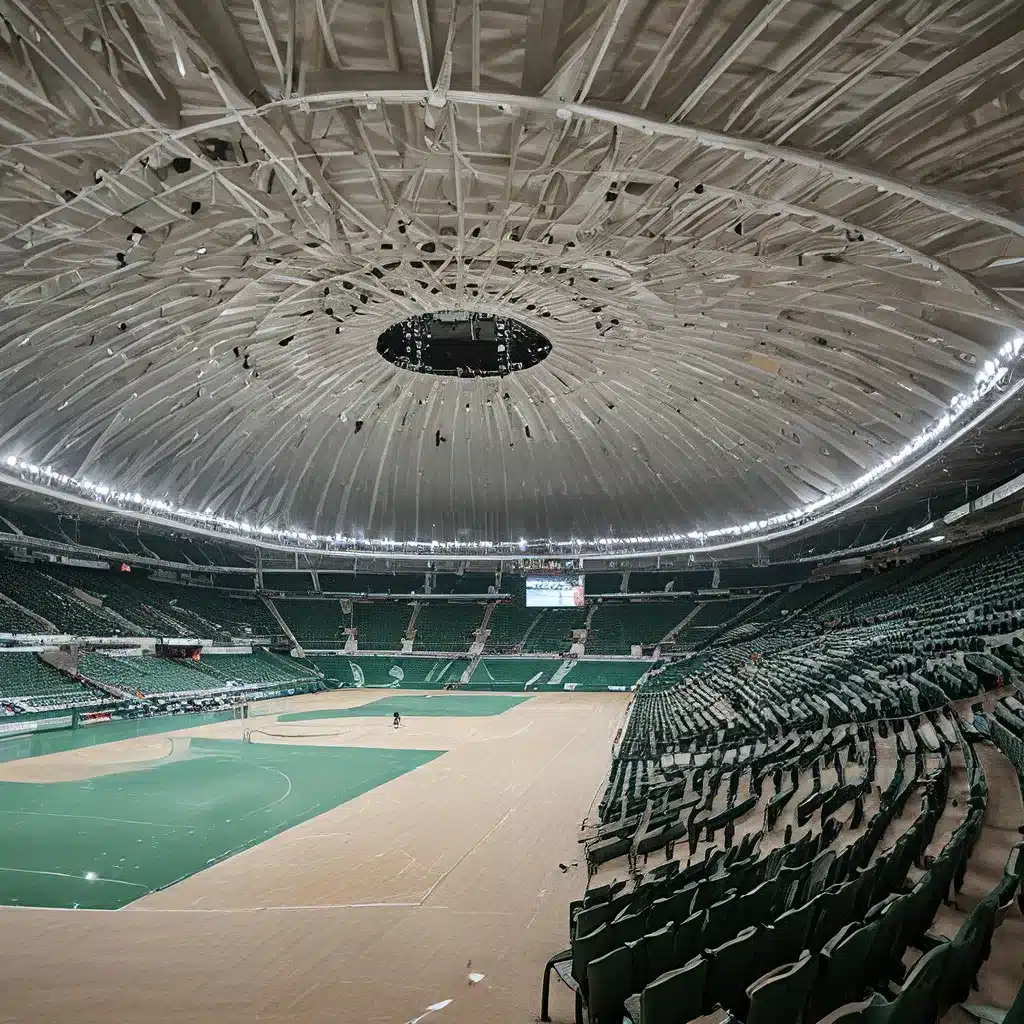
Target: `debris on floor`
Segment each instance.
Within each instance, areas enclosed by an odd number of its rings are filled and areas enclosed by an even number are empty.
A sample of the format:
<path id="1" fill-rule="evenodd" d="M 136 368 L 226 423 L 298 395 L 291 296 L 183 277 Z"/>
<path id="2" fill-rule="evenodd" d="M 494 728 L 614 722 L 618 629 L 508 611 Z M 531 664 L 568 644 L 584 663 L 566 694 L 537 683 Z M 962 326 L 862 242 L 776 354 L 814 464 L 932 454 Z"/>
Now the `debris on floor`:
<path id="1" fill-rule="evenodd" d="M 428 1006 L 425 1012 L 416 1017 L 409 1020 L 405 1024 L 416 1024 L 434 1012 L 446 1008 L 453 1000 L 447 999 L 435 1003 Z"/>

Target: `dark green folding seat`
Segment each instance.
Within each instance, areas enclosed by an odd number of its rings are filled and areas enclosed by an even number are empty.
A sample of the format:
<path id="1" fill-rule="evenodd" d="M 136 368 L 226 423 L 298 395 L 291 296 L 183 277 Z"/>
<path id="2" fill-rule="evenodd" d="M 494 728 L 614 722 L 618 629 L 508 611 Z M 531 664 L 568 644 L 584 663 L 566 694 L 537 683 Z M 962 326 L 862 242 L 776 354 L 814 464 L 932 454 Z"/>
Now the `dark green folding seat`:
<path id="1" fill-rule="evenodd" d="M 799 897 L 805 882 L 808 869 L 807 864 L 791 865 L 787 863 L 780 868 L 776 876 L 777 888 L 777 894 L 772 916 L 777 917 L 792 907 L 799 905 Z"/>
<path id="2" fill-rule="evenodd" d="M 984 898 L 966 918 L 949 944 L 950 950 L 945 972 L 945 984 L 944 997 L 940 1005 L 940 1012 L 944 1012 L 953 1004 L 963 1002 L 969 998 L 978 973 L 986 957 L 986 949 L 995 926 L 995 921 L 998 899 L 993 893 Z"/>
<path id="3" fill-rule="evenodd" d="M 929 896 L 928 890 L 930 879 L 926 874 L 917 882 L 909 893 L 905 895 L 906 903 L 903 914 L 903 926 L 899 941 L 899 947 L 904 950 L 908 945 L 915 944 L 927 930 L 933 918 L 926 915 Z"/>
<path id="4" fill-rule="evenodd" d="M 569 926 L 568 933 L 572 938 L 576 933 L 576 921 L 578 914 L 582 911 L 584 904 L 584 900 L 574 900 L 569 902 Z M 595 922 L 593 927 L 602 922 Z"/>
<path id="5" fill-rule="evenodd" d="M 774 881 L 767 881 L 758 885 L 744 895 L 737 897 L 736 902 L 736 910 L 737 930 L 748 926 L 761 924 L 770 920 L 776 895 L 776 886 Z"/>
<path id="6" fill-rule="evenodd" d="M 852 829 L 856 829 L 862 824 L 864 817 L 864 800 L 863 796 L 857 796 L 854 802 L 854 808 L 850 826 Z"/>
<path id="7" fill-rule="evenodd" d="M 853 851 L 852 846 L 846 846 L 837 857 L 831 876 L 829 880 L 829 885 L 842 883 L 848 879 Z M 851 828 L 856 828 L 857 824 L 852 824 Z"/>
<path id="8" fill-rule="evenodd" d="M 664 927 L 647 933 L 639 941 L 630 944 L 633 951 L 633 975 L 636 988 L 642 988 L 663 974 L 675 968 L 675 928 L 671 923 Z"/>
<path id="9" fill-rule="evenodd" d="M 784 932 L 780 935 L 774 924 L 760 926 L 763 941 L 762 974 L 766 974 L 790 963 L 796 962 L 807 950 L 802 946 L 795 946 L 791 938 L 787 938 Z"/>
<path id="10" fill-rule="evenodd" d="M 707 826 L 707 821 L 710 816 L 705 808 L 695 808 L 691 813 L 687 823 L 687 833 L 688 851 L 690 858 L 694 856 L 700 838 Z"/>
<path id="11" fill-rule="evenodd" d="M 808 941 L 808 947 L 813 951 L 820 951 L 824 946 L 844 925 L 857 919 L 855 907 L 857 881 L 833 887 L 819 895 L 820 908 Z"/>
<path id="12" fill-rule="evenodd" d="M 898 838 L 892 850 L 887 856 L 887 865 L 881 876 L 880 883 L 892 891 L 901 885 L 914 861 L 915 853 L 914 849 L 915 837 L 912 833 L 906 832 Z"/>
<path id="13" fill-rule="evenodd" d="M 645 878 L 645 881 L 634 889 L 628 904 L 628 910 L 630 914 L 648 910 L 655 899 L 663 894 L 661 884 Z"/>
<path id="14" fill-rule="evenodd" d="M 766 805 L 765 816 L 765 826 L 770 832 L 774 827 L 785 806 L 792 797 L 796 790 L 793 788 L 786 788 L 771 798 Z"/>
<path id="15" fill-rule="evenodd" d="M 606 839 L 600 840 L 589 846 L 586 851 L 586 855 L 589 862 L 596 867 L 617 857 L 622 856 L 630 851 L 632 844 L 631 837 L 613 837 Z"/>
<path id="16" fill-rule="evenodd" d="M 664 927 L 669 922 L 675 920 L 672 913 L 672 909 L 671 898 L 663 897 L 654 900 L 646 916 L 647 929 L 652 930 Z"/>
<path id="17" fill-rule="evenodd" d="M 724 872 L 708 878 L 697 887 L 691 910 L 696 911 L 708 908 L 722 899 L 728 889 L 732 887 L 729 874 Z"/>
<path id="18" fill-rule="evenodd" d="M 935 947 L 923 956 L 912 968 L 904 984 L 891 1001 L 881 1000 L 872 1002 L 863 1019 L 867 1024 L 932 1024 L 939 1019 L 939 1011 L 943 995 L 943 981 L 950 952 L 951 943 L 947 942 Z"/>
<path id="19" fill-rule="evenodd" d="M 880 920 L 864 925 L 850 923 L 842 927 L 837 933 L 822 949 L 818 976 L 810 1002 L 810 1016 L 814 1021 L 819 1019 L 845 1003 L 852 1002 L 862 997 L 867 987 L 866 964 L 868 955 L 880 926 Z"/>
<path id="20" fill-rule="evenodd" d="M 708 949 L 718 945 L 732 938 L 740 930 L 737 923 L 736 907 L 738 900 L 734 894 L 730 893 L 726 898 L 711 906 L 708 910 L 708 917 L 703 938 L 704 949 Z"/>
<path id="21" fill-rule="evenodd" d="M 763 867 L 762 863 L 753 858 L 749 858 L 741 860 L 737 858 L 735 862 L 729 866 L 730 887 L 735 888 L 738 894 L 746 894 L 755 888 L 763 879 L 762 873 Z"/>
<path id="22" fill-rule="evenodd" d="M 662 825 L 656 828 L 649 829 L 637 844 L 636 851 L 638 855 L 644 855 L 649 854 L 655 850 L 666 846 L 668 841 L 667 831 L 668 826 Z"/>
<path id="23" fill-rule="evenodd" d="M 597 929 L 601 924 L 610 923 L 615 913 L 613 906 L 609 903 L 599 903 L 593 906 L 585 906 L 576 913 L 574 929 L 570 934 L 577 935 L 586 935 Z"/>
<path id="24" fill-rule="evenodd" d="M 666 827 L 662 835 L 662 839 L 666 848 L 678 841 L 682 837 L 687 835 L 688 829 L 687 820 L 681 819 Z M 679 864 L 676 860 L 671 863 Z"/>
<path id="25" fill-rule="evenodd" d="M 620 946 L 590 962 L 587 967 L 587 993 L 585 998 L 590 1024 L 621 1024 L 624 1003 L 636 988 L 633 978 L 633 950 L 626 946 Z"/>
<path id="26" fill-rule="evenodd" d="M 627 1013 L 634 1024 L 674 1024 L 691 1021 L 702 1014 L 709 961 L 699 955 L 679 969 L 667 972 L 648 984 L 640 994 L 631 996 L 626 1002 Z"/>
<path id="27" fill-rule="evenodd" d="M 704 954 L 710 960 L 705 996 L 708 1007 L 719 1003 L 740 1019 L 744 1020 L 747 1009 L 746 989 L 758 978 L 766 973 L 766 941 L 770 936 L 767 930 L 749 927 L 731 939 L 714 948 L 708 948 Z"/>
<path id="28" fill-rule="evenodd" d="M 862 919 L 872 905 L 890 891 L 881 889 L 880 880 L 886 872 L 887 864 L 886 856 L 882 855 L 860 873 L 853 883 L 856 887 L 854 897 L 853 916 L 858 919 Z"/>
<path id="29" fill-rule="evenodd" d="M 807 946 L 807 941 L 819 907 L 814 903 L 807 903 L 785 912 L 776 918 L 772 925 L 775 944 L 779 950 L 780 962 L 791 962 L 796 960 Z"/>
<path id="30" fill-rule="evenodd" d="M 608 902 L 619 894 L 628 884 L 628 880 L 617 880 L 606 884 L 587 889 L 584 895 L 584 901 L 586 906 L 591 906 L 600 903 Z"/>
<path id="31" fill-rule="evenodd" d="M 914 944 L 927 932 L 940 906 L 949 893 L 956 862 L 954 856 L 946 857 L 944 850 L 932 865 L 926 877 L 922 880 L 924 884 L 920 900 L 916 905 L 916 912 L 908 923 L 910 927 L 907 944 Z"/>
<path id="32" fill-rule="evenodd" d="M 905 919 L 909 895 L 891 895 L 869 909 L 865 919 L 867 923 L 878 922 L 879 928 L 867 956 L 865 976 L 869 985 L 878 987 L 895 975 L 900 968 L 904 947 L 899 943 L 905 927 Z"/>
<path id="33" fill-rule="evenodd" d="M 782 965 L 756 980 L 747 990 L 749 1006 L 745 1020 L 746 1024 L 801 1024 L 814 982 L 817 969 L 817 958 L 807 951 L 797 962 Z"/>
<path id="34" fill-rule="evenodd" d="M 743 858 L 751 856 L 758 847 L 763 837 L 763 830 L 758 830 L 755 832 L 746 833 L 741 840 L 739 848 L 739 856 Z"/>
<path id="35" fill-rule="evenodd" d="M 611 927 L 607 924 L 602 924 L 592 932 L 576 938 L 572 945 L 572 966 L 571 975 L 579 987 L 583 1001 L 587 1003 L 587 965 L 593 960 L 603 956 L 613 949 L 615 944 Z"/>
<path id="36" fill-rule="evenodd" d="M 801 897 L 805 902 L 813 898 L 820 892 L 824 891 L 828 883 L 828 879 L 835 861 L 835 853 L 830 850 L 824 850 L 816 856 L 810 866 L 807 881 Z"/>
<path id="37" fill-rule="evenodd" d="M 626 942 L 634 942 L 641 938 L 648 930 L 646 910 L 634 913 L 628 909 L 611 923 L 614 945 L 620 945 Z"/>
<path id="38" fill-rule="evenodd" d="M 844 1004 L 815 1024 L 866 1024 L 870 1019 L 869 1014 L 875 1006 L 885 1006 L 885 999 L 876 993 L 867 999 L 857 1002 Z"/>
<path id="39" fill-rule="evenodd" d="M 670 920 L 680 922 L 688 918 L 695 908 L 693 906 L 696 887 L 692 883 L 672 893 L 668 898 L 670 905 L 671 913 Z"/>
<path id="40" fill-rule="evenodd" d="M 708 916 L 708 912 L 704 910 L 693 914 L 679 925 L 676 930 L 674 960 L 676 964 L 685 964 L 701 953 L 704 947 L 704 934 Z"/>
<path id="41" fill-rule="evenodd" d="M 619 886 L 617 882 L 610 882 L 602 886 L 594 886 L 593 889 L 588 889 L 583 895 L 584 901 L 588 906 L 593 903 L 606 903 L 619 890 L 623 889 L 625 883 Z"/>

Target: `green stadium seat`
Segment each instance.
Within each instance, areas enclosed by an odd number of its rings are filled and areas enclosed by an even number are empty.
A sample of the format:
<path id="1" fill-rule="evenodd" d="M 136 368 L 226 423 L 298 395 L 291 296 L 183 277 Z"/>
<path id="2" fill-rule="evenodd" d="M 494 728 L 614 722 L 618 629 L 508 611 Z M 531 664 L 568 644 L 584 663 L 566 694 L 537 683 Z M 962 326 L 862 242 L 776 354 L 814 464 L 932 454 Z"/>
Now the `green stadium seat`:
<path id="1" fill-rule="evenodd" d="M 633 966 L 633 951 L 623 944 L 600 957 L 589 961 L 587 968 L 587 984 L 588 990 L 587 1005 L 590 1024 L 621 1024 L 625 1002 L 634 989 Z"/>
<path id="2" fill-rule="evenodd" d="M 678 1021 L 690 1021 L 700 1016 L 703 1009 L 708 970 L 708 960 L 702 956 L 696 956 L 682 967 L 665 973 L 648 983 L 641 993 L 631 996 L 626 1002 L 627 1015 L 634 1024 L 673 1024 Z"/>
<path id="3" fill-rule="evenodd" d="M 586 645 L 587 654 L 629 655 L 634 645 L 652 646 L 659 643 L 694 610 L 695 603 L 682 600 L 674 600 L 658 603 L 601 603 L 595 609 L 590 624 Z"/>
<path id="4" fill-rule="evenodd" d="M 80 672 L 87 679 L 114 685 L 134 695 L 143 697 L 196 694 L 205 691 L 220 691 L 230 688 L 225 681 L 202 670 L 200 666 L 181 660 L 147 656 L 115 657 L 98 653 L 86 653 L 81 659 Z"/>
<path id="5" fill-rule="evenodd" d="M 283 657 L 272 653 L 259 651 L 245 654 L 204 654 L 200 663 L 203 671 L 227 683 L 261 685 L 287 685 L 293 683 L 310 683 L 318 678 L 311 667 L 299 660 Z"/>
<path id="6" fill-rule="evenodd" d="M 542 610 L 529 629 L 523 641 L 523 650 L 528 653 L 550 652 L 567 654 L 572 643 L 572 631 L 584 629 L 587 617 L 586 608 L 558 609 L 547 608 Z"/>
<path id="7" fill-rule="evenodd" d="M 57 633 L 81 636 L 105 636 L 132 635 L 133 630 L 123 622 L 107 614 L 102 607 L 97 607 L 76 594 L 72 586 L 30 564 L 0 560 L 0 591 L 29 611 L 35 613 L 55 626 Z M 53 632 L 37 624 L 34 632 L 41 633 Z"/>
<path id="8" fill-rule="evenodd" d="M 855 923 L 847 923 L 822 947 L 820 970 L 811 1000 L 810 1011 L 812 1018 L 816 1020 L 827 1015 L 843 1004 L 853 1002 L 862 997 L 868 985 L 867 967 L 869 954 L 881 924 L 880 920 L 860 927 Z"/>
<path id="9" fill-rule="evenodd" d="M 361 650 L 384 650 L 397 651 L 401 649 L 413 611 L 413 605 L 403 602 L 380 602 L 353 602 L 353 612 L 352 623 L 358 631 L 358 645 Z"/>
<path id="10" fill-rule="evenodd" d="M 419 606 L 415 621 L 415 650 L 447 652 L 468 651 L 483 620 L 484 608 L 481 604 L 452 602 L 430 603 L 423 602 Z"/>
<path id="11" fill-rule="evenodd" d="M 807 951 L 798 961 L 780 966 L 757 980 L 747 990 L 749 1007 L 744 1024 L 802 1024 L 810 995 L 817 975 L 817 958 Z"/>
<path id="12" fill-rule="evenodd" d="M 273 604 L 302 646 L 344 648 L 347 638 L 343 630 L 352 623 L 344 613 L 341 601 L 326 599 L 302 600 L 282 598 L 275 598 Z"/>
<path id="13" fill-rule="evenodd" d="M 488 624 L 489 633 L 485 646 L 485 652 L 511 653 L 520 650 L 526 635 L 541 616 L 541 610 L 514 603 L 495 603 Z"/>
<path id="14" fill-rule="evenodd" d="M 0 653 L 0 703 L 14 709 L 28 712 L 79 707 L 96 706 L 108 700 L 107 696 L 81 683 L 41 660 L 35 653 Z"/>

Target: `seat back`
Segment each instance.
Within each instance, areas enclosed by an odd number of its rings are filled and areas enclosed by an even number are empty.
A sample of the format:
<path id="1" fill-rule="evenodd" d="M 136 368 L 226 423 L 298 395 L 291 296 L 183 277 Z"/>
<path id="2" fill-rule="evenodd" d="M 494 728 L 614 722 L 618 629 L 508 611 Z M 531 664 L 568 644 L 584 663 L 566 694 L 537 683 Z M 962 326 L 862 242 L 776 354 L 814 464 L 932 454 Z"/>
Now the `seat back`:
<path id="1" fill-rule="evenodd" d="M 784 912 L 776 918 L 772 926 L 775 936 L 775 941 L 779 948 L 779 956 L 786 962 L 795 961 L 807 946 L 807 941 L 819 907 L 814 903 L 807 903 Z"/>
<path id="2" fill-rule="evenodd" d="M 606 922 L 593 931 L 576 939 L 572 945 L 572 976 L 579 988 L 585 1002 L 587 998 L 587 967 L 590 961 L 598 958 L 609 952 L 614 946 L 613 934 L 610 926 Z"/>
<path id="3" fill-rule="evenodd" d="M 705 910 L 693 914 L 678 926 L 675 937 L 674 962 L 678 965 L 687 963 L 703 951 L 703 938 L 709 912 Z"/>
<path id="4" fill-rule="evenodd" d="M 772 910 L 776 896 L 776 886 L 774 881 L 766 881 L 756 886 L 744 895 L 737 898 L 736 905 L 737 924 L 739 928 L 766 923 L 771 920 Z"/>
<path id="5" fill-rule="evenodd" d="M 705 954 L 710 961 L 705 998 L 709 1006 L 719 1003 L 742 1020 L 745 1016 L 747 1007 L 746 988 L 765 972 L 763 951 L 765 930 L 749 927 L 740 932 L 736 937 L 714 948 L 709 948 Z"/>
<path id="6" fill-rule="evenodd" d="M 940 1008 L 943 1012 L 951 1005 L 968 999 L 977 974 L 985 958 L 986 946 L 994 928 L 997 905 L 996 896 L 990 895 L 981 901 L 967 917 L 950 943 L 950 954 L 946 966 L 944 991 Z"/>
<path id="7" fill-rule="evenodd" d="M 835 861 L 835 853 L 831 850 L 825 850 L 818 854 L 811 864 L 806 886 L 803 895 L 804 900 L 812 899 L 820 892 L 825 890 Z"/>
<path id="8" fill-rule="evenodd" d="M 943 1000 L 943 981 L 951 950 L 951 942 L 946 942 L 934 947 L 915 964 L 896 998 L 888 1003 L 876 1004 L 866 1018 L 869 1024 L 882 1024 L 891 1020 L 902 1024 L 932 1024 L 939 1019 L 940 1006 Z"/>
<path id="9" fill-rule="evenodd" d="M 815 951 L 822 949 L 843 926 L 857 918 L 855 907 L 858 888 L 858 880 L 832 887 L 821 894 L 817 899 L 820 903 L 820 909 L 808 941 L 810 950 Z"/>
<path id="10" fill-rule="evenodd" d="M 866 924 L 847 923 L 822 949 L 819 973 L 811 999 L 810 1012 L 812 1019 L 817 1020 L 844 1004 L 861 998 L 868 986 L 866 973 L 868 956 L 881 925 L 880 920 Z"/>
<path id="11" fill-rule="evenodd" d="M 675 954 L 675 927 L 670 923 L 664 927 L 647 933 L 639 940 L 631 944 L 633 952 L 633 975 L 635 987 L 640 988 L 650 983 L 663 974 L 674 969 L 676 965 Z"/>
<path id="12" fill-rule="evenodd" d="M 689 1021 L 701 1015 L 708 972 L 708 960 L 698 955 L 681 968 L 665 973 L 645 987 L 640 998 L 640 1024 L 673 1024 L 678 1021 Z"/>
<path id="13" fill-rule="evenodd" d="M 587 964 L 587 990 L 586 1003 L 591 1024 L 621 1024 L 624 1003 L 635 989 L 633 978 L 633 950 L 626 946 L 620 946 Z"/>
<path id="14" fill-rule="evenodd" d="M 738 901 L 735 895 L 731 894 L 709 908 L 703 943 L 705 949 L 719 945 L 735 935 L 740 930 L 736 912 Z"/>
<path id="15" fill-rule="evenodd" d="M 904 927 L 908 895 L 892 895 L 870 908 L 866 917 L 868 922 L 877 921 L 879 925 L 872 946 L 867 955 L 865 974 L 867 983 L 877 987 L 883 984 L 896 973 L 895 969 L 900 964 L 903 952 L 900 940 Z"/>
<path id="16" fill-rule="evenodd" d="M 807 951 L 798 961 L 782 966 L 756 980 L 747 990 L 749 1005 L 745 1024 L 801 1024 L 817 972 L 817 958 Z"/>

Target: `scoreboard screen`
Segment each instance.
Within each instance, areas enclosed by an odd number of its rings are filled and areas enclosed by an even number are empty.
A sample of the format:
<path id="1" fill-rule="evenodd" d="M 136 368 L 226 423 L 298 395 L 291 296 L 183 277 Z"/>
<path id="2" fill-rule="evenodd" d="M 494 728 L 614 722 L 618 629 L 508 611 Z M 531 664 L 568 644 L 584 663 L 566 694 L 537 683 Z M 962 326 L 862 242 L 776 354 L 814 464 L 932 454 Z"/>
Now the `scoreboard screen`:
<path id="1" fill-rule="evenodd" d="M 526 607 L 583 607 L 585 594 L 583 574 L 563 575 L 527 575 L 526 586 Z"/>

